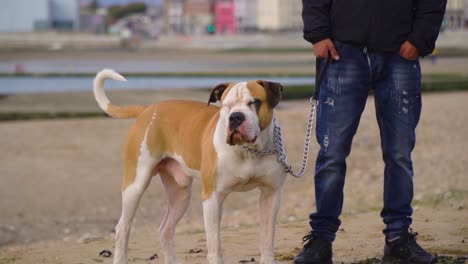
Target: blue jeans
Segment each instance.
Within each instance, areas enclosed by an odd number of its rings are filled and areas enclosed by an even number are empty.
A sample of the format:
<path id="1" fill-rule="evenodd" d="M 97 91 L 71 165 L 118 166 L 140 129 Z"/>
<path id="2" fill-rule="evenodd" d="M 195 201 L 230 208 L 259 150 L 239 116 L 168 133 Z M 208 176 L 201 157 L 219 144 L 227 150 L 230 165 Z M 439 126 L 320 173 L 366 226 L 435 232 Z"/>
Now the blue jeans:
<path id="1" fill-rule="evenodd" d="M 388 239 L 399 236 L 402 230 L 407 230 L 412 222 L 413 172 L 411 153 L 415 145 L 415 130 L 419 120 L 421 111 L 421 75 L 419 62 L 406 60 L 400 56 L 398 52 L 390 53 L 367 51 L 362 47 L 336 42 L 336 47 L 341 59 L 330 64 L 322 82 L 318 99 L 316 137 L 320 147 L 316 163 L 315 176 L 316 212 L 310 215 L 310 224 L 314 232 L 319 234 L 328 241 L 333 241 L 341 223 L 339 219 L 343 205 L 343 192 L 346 170 L 346 158 L 350 153 L 352 141 L 358 127 L 361 115 L 364 109 L 369 91 L 373 87 L 377 119 L 380 131 L 381 147 L 385 164 L 384 177 L 384 207 L 380 213 L 386 226 L 383 232 Z"/>

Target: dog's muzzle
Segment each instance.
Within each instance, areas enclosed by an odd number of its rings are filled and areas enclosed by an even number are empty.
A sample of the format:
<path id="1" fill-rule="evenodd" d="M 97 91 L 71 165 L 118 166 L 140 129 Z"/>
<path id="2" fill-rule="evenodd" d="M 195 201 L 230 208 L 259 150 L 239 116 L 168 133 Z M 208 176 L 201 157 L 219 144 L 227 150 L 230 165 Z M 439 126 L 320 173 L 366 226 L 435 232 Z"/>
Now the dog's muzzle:
<path id="1" fill-rule="evenodd" d="M 256 137 L 252 139 L 253 138 L 249 138 L 247 131 L 245 122 L 246 118 L 244 114 L 241 112 L 233 112 L 229 117 L 229 130 L 228 130 L 226 142 L 230 145 L 240 145 L 246 143 L 251 143 L 255 141 Z"/>
<path id="2" fill-rule="evenodd" d="M 231 114 L 229 118 L 229 129 L 232 131 L 234 131 L 238 129 L 239 127 L 245 120 L 246 119 L 244 114 L 240 112 L 235 112 Z"/>

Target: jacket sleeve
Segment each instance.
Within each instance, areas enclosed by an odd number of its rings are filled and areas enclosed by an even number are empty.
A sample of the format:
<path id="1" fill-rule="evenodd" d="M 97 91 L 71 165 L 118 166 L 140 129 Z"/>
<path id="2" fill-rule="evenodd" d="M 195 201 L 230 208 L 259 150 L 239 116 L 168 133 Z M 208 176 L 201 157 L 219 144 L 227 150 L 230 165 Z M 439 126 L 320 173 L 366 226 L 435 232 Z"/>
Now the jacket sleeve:
<path id="1" fill-rule="evenodd" d="M 410 34 L 408 40 L 411 43 L 419 50 L 420 56 L 425 56 L 431 54 L 435 47 L 435 43 L 437 39 L 445 12 L 447 0 L 415 0 L 415 7 L 413 25 L 413 30 Z"/>
<path id="2" fill-rule="evenodd" d="M 329 11 L 331 3 L 331 0 L 302 0 L 303 7 L 302 14 L 303 21 L 304 25 L 303 30 L 304 36 L 303 34 L 304 39 L 314 44 L 322 40 L 330 37 L 330 28 Z"/>

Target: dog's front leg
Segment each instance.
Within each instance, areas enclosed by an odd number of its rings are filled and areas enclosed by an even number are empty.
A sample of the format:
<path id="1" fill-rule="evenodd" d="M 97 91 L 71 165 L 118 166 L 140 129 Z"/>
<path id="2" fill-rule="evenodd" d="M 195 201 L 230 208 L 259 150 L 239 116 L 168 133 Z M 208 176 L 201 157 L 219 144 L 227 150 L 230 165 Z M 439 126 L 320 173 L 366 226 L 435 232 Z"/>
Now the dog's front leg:
<path id="1" fill-rule="evenodd" d="M 260 263 L 263 264 L 271 264 L 275 262 L 274 257 L 274 248 L 275 226 L 280 203 L 280 189 L 274 189 L 270 187 L 262 187 L 261 190 L 259 209 L 260 217 L 260 245 L 259 247 L 261 256 Z"/>
<path id="2" fill-rule="evenodd" d="M 222 205 L 227 195 L 222 193 L 217 192 L 213 192 L 208 200 L 203 201 L 203 209 L 205 230 L 207 245 L 207 258 L 209 264 L 223 264 L 223 259 L 221 246 L 220 233 L 220 224 L 222 213 Z"/>

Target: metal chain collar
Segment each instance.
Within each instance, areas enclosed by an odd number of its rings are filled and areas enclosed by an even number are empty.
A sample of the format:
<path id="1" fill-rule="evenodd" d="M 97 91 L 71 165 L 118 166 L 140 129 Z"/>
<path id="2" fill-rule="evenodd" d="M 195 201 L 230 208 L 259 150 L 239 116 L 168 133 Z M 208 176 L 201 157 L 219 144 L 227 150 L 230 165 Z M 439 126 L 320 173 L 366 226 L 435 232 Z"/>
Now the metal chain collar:
<path id="1" fill-rule="evenodd" d="M 297 178 L 301 178 L 305 173 L 308 161 L 312 131 L 313 124 L 316 108 L 319 102 L 315 102 L 314 98 L 310 98 L 310 109 L 305 136 L 305 140 L 304 147 L 302 164 L 299 172 L 294 172 L 291 165 L 288 164 L 286 151 L 284 145 L 280 127 L 274 119 L 273 121 L 274 125 L 273 138 L 273 149 L 267 150 L 258 150 L 247 146 L 243 146 L 243 150 L 257 155 L 263 156 L 275 154 L 277 155 L 277 161 L 283 165 L 286 172 Z"/>

